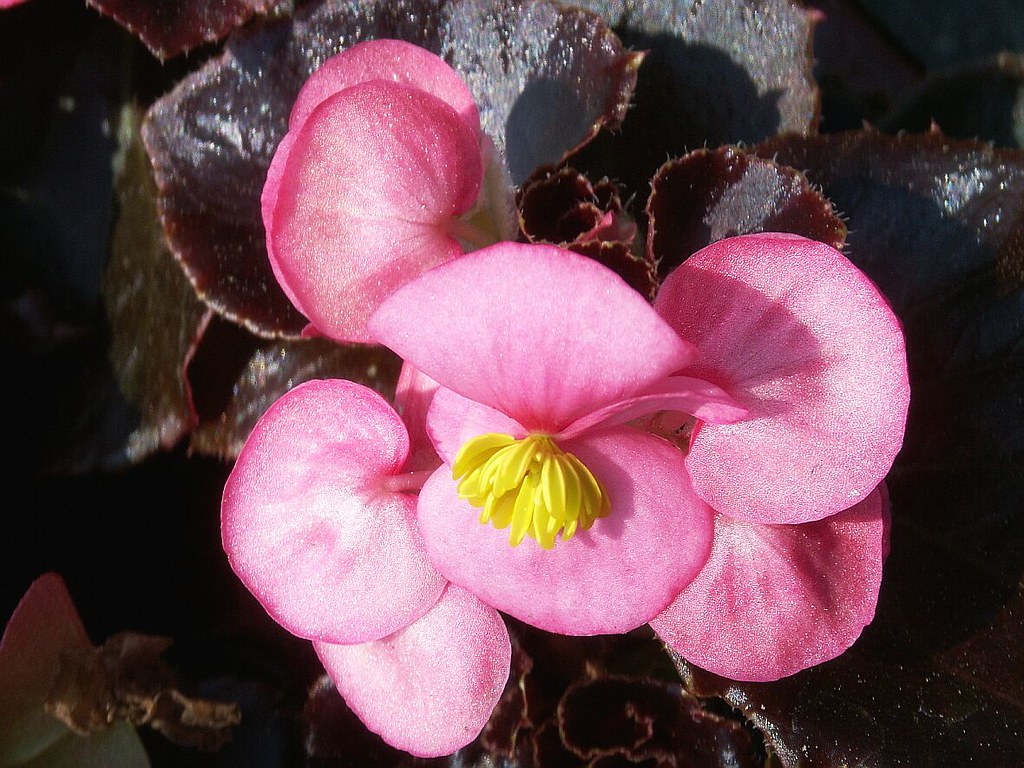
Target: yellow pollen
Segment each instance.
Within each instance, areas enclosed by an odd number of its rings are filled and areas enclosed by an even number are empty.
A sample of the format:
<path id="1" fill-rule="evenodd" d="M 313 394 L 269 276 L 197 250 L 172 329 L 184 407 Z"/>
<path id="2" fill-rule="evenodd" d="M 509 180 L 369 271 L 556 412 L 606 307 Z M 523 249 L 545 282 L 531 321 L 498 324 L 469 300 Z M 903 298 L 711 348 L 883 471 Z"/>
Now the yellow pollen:
<path id="1" fill-rule="evenodd" d="M 453 466 L 453 479 L 457 480 L 459 496 L 481 510 L 480 522 L 501 529 L 511 526 L 509 543 L 517 547 L 526 535 L 532 536 L 544 549 L 552 549 L 560 531 L 563 540 L 569 540 L 580 530 L 588 530 L 597 518 L 610 514 L 610 501 L 604 486 L 577 457 L 560 449 L 549 435 L 532 435 L 519 439 L 506 434 L 488 433 L 470 439 L 460 448 Z"/>

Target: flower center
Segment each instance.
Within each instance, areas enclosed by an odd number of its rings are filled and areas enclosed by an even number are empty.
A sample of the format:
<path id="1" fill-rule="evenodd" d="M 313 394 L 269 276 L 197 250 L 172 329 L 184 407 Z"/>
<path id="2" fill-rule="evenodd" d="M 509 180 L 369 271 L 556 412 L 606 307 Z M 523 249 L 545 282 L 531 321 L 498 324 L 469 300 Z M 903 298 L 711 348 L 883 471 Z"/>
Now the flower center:
<path id="1" fill-rule="evenodd" d="M 562 539 L 568 541 L 579 529 L 588 530 L 597 518 L 610 514 L 610 502 L 604 486 L 577 457 L 560 449 L 549 435 L 532 435 L 519 439 L 506 434 L 488 433 L 470 439 L 460 448 L 453 466 L 453 479 L 458 480 L 459 496 L 481 509 L 480 522 L 501 529 L 511 525 L 510 544 L 517 547 L 528 533 L 545 549 L 553 548 L 556 535 L 561 531 Z"/>

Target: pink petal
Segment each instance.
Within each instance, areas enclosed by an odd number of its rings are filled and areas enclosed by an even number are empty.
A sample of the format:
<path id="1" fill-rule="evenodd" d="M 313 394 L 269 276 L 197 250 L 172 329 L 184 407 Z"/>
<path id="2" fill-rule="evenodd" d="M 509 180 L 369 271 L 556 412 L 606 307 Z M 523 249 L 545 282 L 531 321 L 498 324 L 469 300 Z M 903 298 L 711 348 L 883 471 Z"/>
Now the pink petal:
<path id="1" fill-rule="evenodd" d="M 269 409 L 251 433 L 226 484 L 222 505 L 222 542 L 236 573 L 276 621 L 298 636 L 349 644 L 380 638 L 410 623 L 431 608 L 445 584 L 426 559 L 413 519 L 415 497 L 385 490 L 386 479 L 402 470 L 408 448 L 405 426 L 385 400 L 368 388 L 343 380 L 313 380 L 290 390 Z"/>
<path id="2" fill-rule="evenodd" d="M 0 640 L 0 752 L 15 762 L 26 761 L 47 749 L 70 731 L 64 724 L 47 714 L 43 707 L 57 672 L 62 651 L 90 647 L 89 640 L 62 578 L 52 571 L 41 576 L 32 583 L 12 614 Z"/>
<path id="3" fill-rule="evenodd" d="M 364 324 L 381 300 L 414 276 L 462 253 L 457 240 L 446 232 L 451 220 L 474 206 L 484 173 L 477 138 L 450 106 L 426 92 L 399 84 L 377 80 L 356 85 L 332 96 L 315 108 L 292 139 L 282 142 L 284 159 L 272 164 L 263 198 L 271 265 L 286 294 L 324 335 L 340 340 L 369 341 Z"/>
<path id="4" fill-rule="evenodd" d="M 480 133 L 479 115 L 473 96 L 459 75 L 443 59 L 423 48 L 401 40 L 381 39 L 359 43 L 326 60 L 305 82 L 295 102 L 289 120 L 289 130 L 298 130 L 318 105 L 334 94 L 360 83 L 375 80 L 383 80 L 405 84 L 426 92 L 449 104 L 475 135 Z"/>
<path id="5" fill-rule="evenodd" d="M 880 488 L 851 509 L 820 521 L 796 525 L 768 526 L 717 516 L 712 554 L 705 567 L 664 613 L 650 623 L 664 641 L 692 663 L 733 680 L 773 681 L 836 657 L 851 646 L 874 615 L 881 580 L 888 525 L 888 504 Z"/>
<path id="6" fill-rule="evenodd" d="M 509 543 L 509 531 L 478 523 L 480 511 L 459 498 L 448 466 L 440 468 L 423 487 L 417 511 L 428 554 L 446 578 L 476 594 L 481 600 L 538 628 L 571 636 L 626 632 L 650 620 L 670 602 L 703 565 L 711 545 L 713 512 L 692 492 L 679 450 L 662 439 L 630 428 L 618 427 L 562 444 L 564 450 L 574 453 L 603 483 L 611 498 L 612 514 L 567 541 L 557 540 L 553 550 L 545 551 L 530 538 L 514 549 Z"/>
<path id="7" fill-rule="evenodd" d="M 434 397 L 428 417 L 428 432 L 439 455 L 449 464 L 453 464 L 458 451 L 466 441 L 479 435 L 490 433 L 508 434 L 518 438 L 526 436 L 527 430 L 515 421 L 499 411 L 464 397 L 442 386 Z"/>
<path id="8" fill-rule="evenodd" d="M 557 432 L 577 418 L 637 392 L 689 362 L 693 351 L 654 312 L 644 299 L 614 273 L 590 259 L 552 246 L 503 242 L 474 252 L 471 258 L 450 262 L 409 284 L 383 303 L 368 325 L 375 338 L 400 354 L 447 388 L 503 412 L 532 431 Z"/>
<path id="9" fill-rule="evenodd" d="M 728 238 L 701 250 L 673 272 L 661 287 L 655 307 L 679 333 L 701 350 L 701 357 L 686 373 L 718 383 L 751 411 L 748 419 L 731 425 L 702 424 L 695 432 L 687 463 L 696 491 L 718 511 L 757 523 L 796 523 L 819 519 L 847 508 L 866 496 L 884 477 L 902 443 L 909 396 L 903 335 L 898 320 L 877 288 L 839 252 L 826 245 L 793 235 L 775 233 Z"/>
<path id="10" fill-rule="evenodd" d="M 507 629 L 498 613 L 461 589 L 450 585 L 434 608 L 410 626 L 390 636 L 374 642 L 351 646 L 315 643 L 316 651 L 346 702 L 372 732 L 378 733 L 389 744 L 418 756 L 431 757 L 451 754 L 475 739 L 485 725 L 503 691 L 510 671 L 511 647 Z"/>
<path id="11" fill-rule="evenodd" d="M 404 466 L 406 472 L 415 472 L 436 469 L 441 462 L 432 444 L 427 432 L 427 414 L 439 384 L 408 363 L 404 363 L 401 369 L 394 398 L 395 410 L 400 414 L 409 434 L 410 454 Z"/>
<path id="12" fill-rule="evenodd" d="M 713 423 L 732 423 L 747 417 L 747 411 L 719 387 L 701 380 L 682 376 L 673 376 L 662 380 L 647 388 L 640 394 L 595 411 L 575 421 L 559 435 L 564 439 L 569 439 L 597 426 L 607 427 L 626 423 L 642 416 L 659 411 L 672 411 L 691 415 Z"/>
<path id="13" fill-rule="evenodd" d="M 304 84 L 298 95 L 289 119 L 289 131 L 278 145 L 271 163 L 261 198 L 261 207 L 271 261 L 275 263 L 273 238 L 269 235 L 274 232 L 274 213 L 288 156 L 299 132 L 316 107 L 331 96 L 359 83 L 375 80 L 384 80 L 408 85 L 432 95 L 450 105 L 475 136 L 480 136 L 479 114 L 474 99 L 460 76 L 439 57 L 423 48 L 404 41 L 384 39 L 360 43 L 328 59 Z M 292 303 L 299 307 L 299 299 L 285 283 L 281 286 Z"/>

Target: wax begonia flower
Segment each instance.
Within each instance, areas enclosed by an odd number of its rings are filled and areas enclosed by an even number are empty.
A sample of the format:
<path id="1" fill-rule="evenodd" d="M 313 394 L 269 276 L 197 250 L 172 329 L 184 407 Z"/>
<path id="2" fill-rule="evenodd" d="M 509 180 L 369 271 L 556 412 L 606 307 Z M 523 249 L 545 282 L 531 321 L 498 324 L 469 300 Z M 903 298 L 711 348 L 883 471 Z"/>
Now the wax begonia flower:
<path id="1" fill-rule="evenodd" d="M 327 60 L 304 84 L 291 113 L 288 132 L 275 151 L 261 199 L 270 262 L 276 278 L 293 304 L 309 318 L 312 331 L 342 341 L 369 342 L 364 324 L 375 307 L 398 286 L 434 265 L 463 254 L 459 239 L 474 228 L 462 219 L 475 209 L 486 171 L 480 143 L 485 143 L 474 99 L 458 75 L 434 53 L 399 40 L 376 40 L 358 44 Z"/>
<path id="2" fill-rule="evenodd" d="M 222 537 L 232 568 L 274 618 L 293 633 L 311 640 L 337 686 L 363 721 L 390 743 L 422 757 L 450 754 L 473 739 L 485 724 L 507 681 L 511 655 L 509 636 L 497 611 L 445 580 L 426 559 L 413 517 L 417 497 L 408 493 L 423 481 L 407 474 L 407 459 L 420 453 L 417 447 L 410 451 L 409 434 L 400 417 L 381 396 L 361 385 L 342 380 L 314 380 L 293 388 L 268 409 L 250 435 L 227 482 L 222 503 Z M 423 392 L 422 380 L 413 380 L 410 391 Z M 382 699 L 388 687 L 397 700 Z"/>
<path id="3" fill-rule="evenodd" d="M 672 443 L 622 422 L 661 409 L 681 410 L 709 421 L 728 422 L 746 415 L 722 390 L 696 379 L 671 375 L 692 362 L 695 353 L 624 280 L 592 260 L 552 246 L 500 243 L 431 270 L 387 298 L 368 323 L 372 335 L 440 384 L 428 414 L 427 429 L 445 465 L 432 474 L 420 492 L 416 515 L 428 557 L 445 577 L 491 605 L 541 629 L 575 635 L 623 632 L 644 624 L 663 609 L 701 568 L 711 547 L 711 511 L 691 490 L 682 454 Z"/>
<path id="4" fill-rule="evenodd" d="M 726 425 L 696 421 L 689 441 L 686 466 L 697 494 L 716 510 L 714 547 L 706 567 L 651 624 L 662 639 L 695 664 L 733 679 L 771 681 L 835 657 L 849 647 L 874 615 L 888 535 L 888 501 L 882 481 L 901 445 L 910 395 L 900 323 L 877 288 L 836 249 L 795 235 L 769 233 L 724 239 L 696 253 L 668 276 L 654 307 L 682 336 L 696 344 L 702 353 L 686 372 L 719 385 L 748 409 L 747 417 Z"/>
<path id="5" fill-rule="evenodd" d="M 541 627 L 576 634 L 625 631 L 641 625 L 661 611 L 700 568 L 711 547 L 711 510 L 690 490 L 681 452 L 664 440 L 622 423 L 638 411 L 674 407 L 716 422 L 739 418 L 746 412 L 712 384 L 669 375 L 692 360 L 693 352 L 644 300 L 611 271 L 584 257 L 552 247 L 502 243 L 433 269 L 388 298 L 371 320 L 376 338 L 401 347 L 408 342 L 421 351 L 403 371 L 398 405 L 411 427 L 376 393 L 348 381 L 312 381 L 294 388 L 267 410 L 248 439 L 224 488 L 222 536 L 232 567 L 273 617 L 295 634 L 312 639 L 325 666 L 354 711 L 388 742 L 419 755 L 448 754 L 477 736 L 499 696 L 509 672 L 510 643 L 496 607 Z M 501 428 L 542 463 L 554 453 L 565 461 L 536 471 L 542 487 L 531 499 L 553 494 L 550 510 L 581 510 L 589 478 L 608 496 L 603 518 L 534 529 L 534 540 L 512 548 L 507 532 L 478 522 L 480 512 L 453 491 L 451 440 L 477 438 Z M 409 439 L 428 431 L 448 463 L 432 471 L 439 460 L 410 445 Z M 567 466 L 578 474 L 555 481 L 544 475 Z M 574 285 L 573 301 L 564 301 L 563 285 Z M 428 398 L 427 431 L 419 425 Z M 470 298 L 453 288 L 474 287 Z"/>

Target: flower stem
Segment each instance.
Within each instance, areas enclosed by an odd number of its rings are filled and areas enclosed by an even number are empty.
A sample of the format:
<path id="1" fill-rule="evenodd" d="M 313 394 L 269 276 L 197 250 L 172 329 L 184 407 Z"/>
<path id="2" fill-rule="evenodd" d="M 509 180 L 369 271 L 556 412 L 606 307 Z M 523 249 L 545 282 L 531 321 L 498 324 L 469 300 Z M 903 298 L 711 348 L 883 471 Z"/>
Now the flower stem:
<path id="1" fill-rule="evenodd" d="M 429 476 L 433 474 L 433 470 L 421 470 L 423 471 L 411 472 L 385 477 L 382 482 L 382 486 L 387 492 L 402 493 L 418 493 Z"/>

